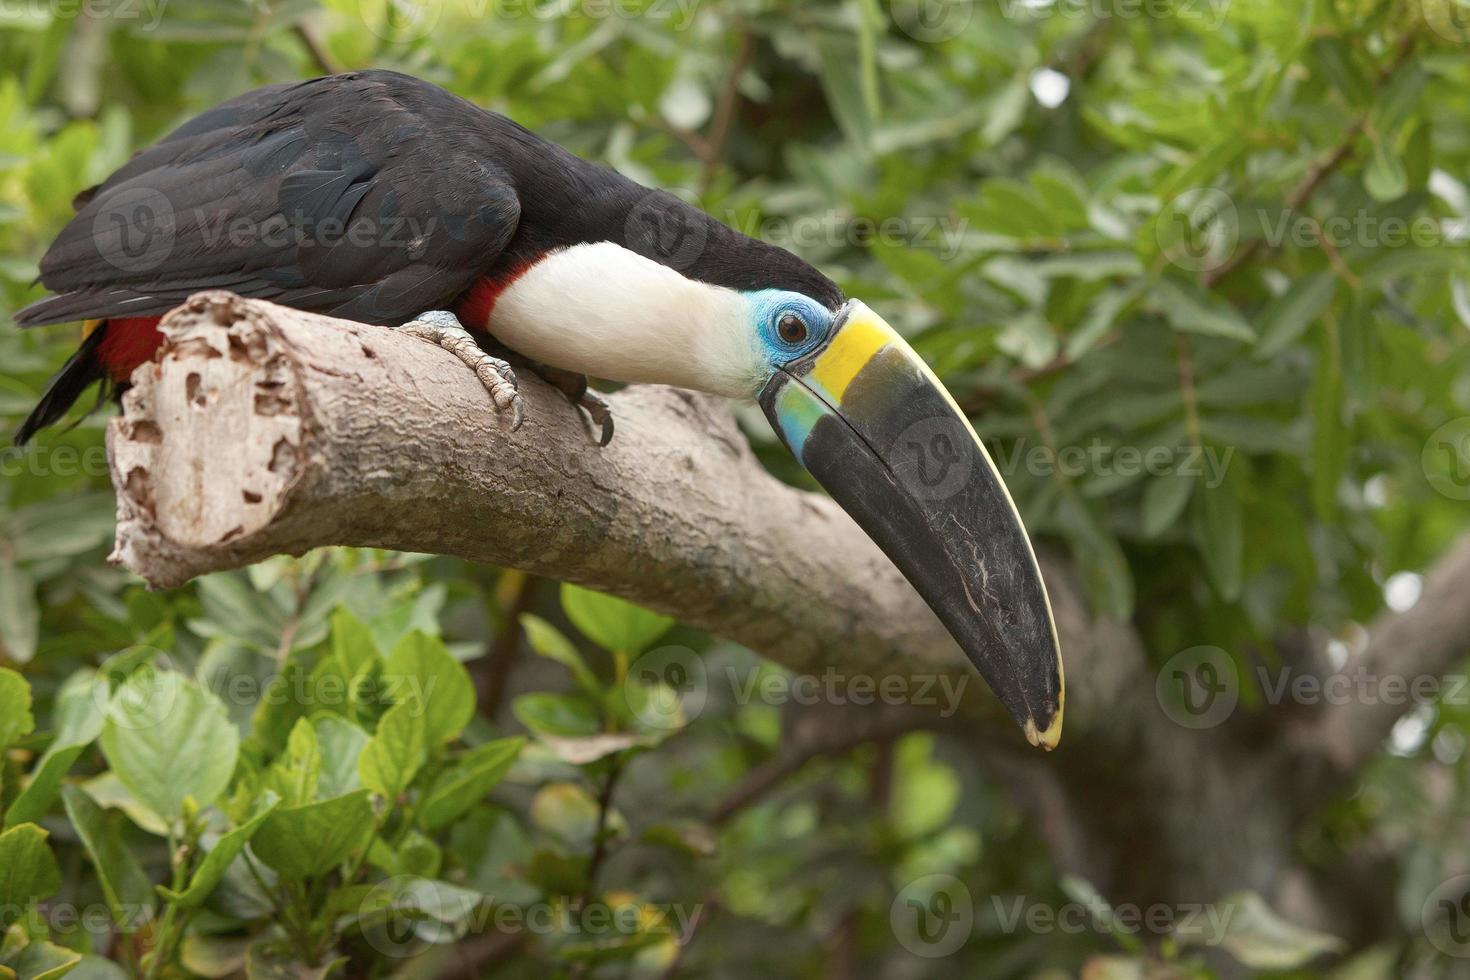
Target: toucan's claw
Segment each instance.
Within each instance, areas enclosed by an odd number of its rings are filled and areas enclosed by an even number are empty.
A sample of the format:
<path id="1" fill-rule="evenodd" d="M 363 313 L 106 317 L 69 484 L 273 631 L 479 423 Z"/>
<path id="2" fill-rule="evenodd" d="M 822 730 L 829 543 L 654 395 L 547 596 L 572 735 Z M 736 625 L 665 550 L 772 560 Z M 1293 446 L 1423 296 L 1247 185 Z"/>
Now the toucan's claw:
<path id="1" fill-rule="evenodd" d="M 588 388 L 577 402 L 594 423 L 600 426 L 601 432 L 598 444 L 602 448 L 610 444 L 614 431 L 614 421 L 610 405 L 607 399 L 598 392 Z"/>
<path id="2" fill-rule="evenodd" d="M 472 369 L 490 396 L 497 410 L 502 413 L 511 412 L 509 428 L 514 431 L 520 428 L 525 418 L 524 401 L 518 392 L 518 381 L 510 363 L 483 351 L 473 337 L 460 323 L 454 314 L 446 311 L 429 311 L 396 329 L 406 334 L 436 345 L 453 354 Z"/>
<path id="3" fill-rule="evenodd" d="M 540 378 L 563 393 L 573 404 L 581 408 L 595 425 L 600 427 L 599 447 L 606 447 L 613 437 L 614 425 L 610 404 L 602 394 L 590 388 L 587 376 L 578 372 L 553 367 L 537 361 L 528 361 L 527 366 Z"/>

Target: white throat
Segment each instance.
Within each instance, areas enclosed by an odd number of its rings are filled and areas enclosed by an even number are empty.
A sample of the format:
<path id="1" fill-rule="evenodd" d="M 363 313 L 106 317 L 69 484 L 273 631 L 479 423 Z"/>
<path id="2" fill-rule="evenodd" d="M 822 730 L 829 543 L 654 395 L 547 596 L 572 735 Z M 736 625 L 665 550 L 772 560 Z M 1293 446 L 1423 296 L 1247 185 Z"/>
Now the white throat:
<path id="1" fill-rule="evenodd" d="M 548 254 L 513 281 L 496 299 L 489 326 L 491 333 L 512 350 L 552 366 L 618 382 L 667 384 L 734 397 L 752 398 L 761 380 L 761 362 L 754 343 L 746 299 L 735 290 L 698 282 L 612 242 L 581 244 Z"/>

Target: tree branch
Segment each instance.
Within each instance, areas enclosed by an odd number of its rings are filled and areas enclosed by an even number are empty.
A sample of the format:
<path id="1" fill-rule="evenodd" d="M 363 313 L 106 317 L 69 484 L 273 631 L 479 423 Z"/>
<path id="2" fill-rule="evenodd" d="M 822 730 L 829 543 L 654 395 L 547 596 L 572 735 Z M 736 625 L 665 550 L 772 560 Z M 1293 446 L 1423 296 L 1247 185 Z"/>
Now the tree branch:
<path id="1" fill-rule="evenodd" d="M 619 433 L 611 445 L 599 450 L 586 423 L 561 394 L 524 372 L 520 382 L 529 417 L 520 431 L 508 433 L 473 374 L 445 351 L 380 327 L 337 321 L 219 292 L 197 295 L 166 318 L 160 359 L 140 371 L 107 435 L 120 516 L 114 558 L 156 587 L 176 586 L 198 575 L 328 545 L 352 545 L 452 555 L 573 582 L 620 595 L 751 647 L 793 670 L 914 679 L 948 675 L 990 718 L 1002 715 L 936 619 L 884 556 L 827 497 L 790 488 L 764 471 L 721 400 L 663 387 L 633 386 L 612 397 Z M 1098 636 L 1069 577 L 1048 560 L 1046 567 L 1071 678 L 1087 678 L 1087 660 Z"/>
<path id="2" fill-rule="evenodd" d="M 1338 671 L 1352 696 L 1329 703 L 1307 735 L 1338 770 L 1353 772 L 1368 761 L 1399 718 L 1416 704 L 1415 697 L 1442 689 L 1438 681 L 1470 655 L 1470 534 L 1463 535 L 1425 575 L 1420 599 L 1406 611 L 1383 615 L 1370 625 L 1365 652 Z"/>

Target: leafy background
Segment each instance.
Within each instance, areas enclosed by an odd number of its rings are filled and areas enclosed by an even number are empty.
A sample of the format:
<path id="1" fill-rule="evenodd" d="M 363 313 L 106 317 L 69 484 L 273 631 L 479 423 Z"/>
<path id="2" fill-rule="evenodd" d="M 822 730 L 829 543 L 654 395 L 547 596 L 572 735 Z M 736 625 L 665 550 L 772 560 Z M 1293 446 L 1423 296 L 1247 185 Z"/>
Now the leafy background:
<path id="1" fill-rule="evenodd" d="M 10 0 L 0 7 L 0 304 L 11 311 L 35 295 L 36 262 L 76 194 L 191 113 L 250 87 L 342 68 L 388 66 L 431 79 L 641 181 L 680 190 L 721 219 L 801 252 L 908 334 L 997 448 L 1032 533 L 1074 558 L 1096 610 L 1134 622 L 1157 663 L 1202 642 L 1236 654 L 1308 628 L 1348 643 L 1386 603 L 1412 603 L 1420 571 L 1465 527 L 1466 457 L 1430 435 L 1470 412 L 1467 267 L 1470 35 L 1456 0 L 1271 0 L 907 2 L 404 0 Z M 659 975 L 1128 976 L 1336 970 L 1341 978 L 1448 969 L 1419 933 L 1417 900 L 1371 930 L 1293 928 L 1253 899 L 1238 934 L 1198 943 L 1113 929 L 1086 882 L 1060 876 L 1023 810 L 968 757 L 963 738 L 920 731 L 841 747 L 784 770 L 777 763 L 816 709 L 719 694 L 694 713 L 629 669 L 645 650 L 672 643 L 749 676 L 780 675 L 750 654 L 613 600 L 451 560 L 345 550 L 274 562 L 155 595 L 104 562 L 113 514 L 98 415 L 0 458 L 0 812 L 0 976 L 294 976 Z M 1376 841 L 1404 895 L 1420 894 L 1465 858 L 1464 700 L 1408 714 L 1352 796 L 1317 817 L 1303 846 L 1328 865 L 1361 840 Z M 0 410 L 15 424 L 76 338 L 55 329 L 0 332 Z M 895 898 L 916 894 L 931 906 L 960 881 L 979 916 L 957 951 L 931 959 L 894 925 Z M 1083 930 L 1004 928 L 987 895 L 1093 908 Z M 1228 459 L 1223 479 L 1123 466 L 1119 447 Z M 1068 447 L 1103 447 L 1078 469 L 1027 463 Z M 599 930 L 586 915 L 597 906 L 632 912 Z M 1340 236 L 1320 224 L 1346 214 L 1360 220 Z M 764 431 L 750 436 L 791 479 Z M 1411 242 L 1388 229 L 1427 217 Z"/>

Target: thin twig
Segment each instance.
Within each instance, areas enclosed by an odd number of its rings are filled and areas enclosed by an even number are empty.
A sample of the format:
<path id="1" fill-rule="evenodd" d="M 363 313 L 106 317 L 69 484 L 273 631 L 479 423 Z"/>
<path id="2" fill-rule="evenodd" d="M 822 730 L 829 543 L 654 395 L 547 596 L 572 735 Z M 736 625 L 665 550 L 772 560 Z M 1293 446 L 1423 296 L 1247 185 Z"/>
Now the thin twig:
<path id="1" fill-rule="evenodd" d="M 769 792 L 819 758 L 842 755 L 870 742 L 887 742 L 907 733 L 941 727 L 943 719 L 924 713 L 915 712 L 898 715 L 885 715 L 871 727 L 855 726 L 842 731 L 830 739 L 813 743 L 787 755 L 775 759 L 751 771 L 745 779 L 715 805 L 709 813 L 708 822 L 717 826 L 725 823 L 743 810 L 766 796 Z"/>
<path id="2" fill-rule="evenodd" d="M 709 136 L 705 142 L 705 150 L 702 156 L 702 168 L 698 188 L 701 196 L 707 193 L 713 183 L 723 158 L 733 124 L 735 110 L 738 104 L 740 80 L 752 56 L 754 48 L 754 37 L 742 21 L 739 25 L 739 45 L 725 83 L 719 95 L 712 118 Z"/>
<path id="3" fill-rule="evenodd" d="M 509 676 L 520 652 L 523 633 L 520 620 L 523 614 L 529 611 L 544 580 L 519 572 L 507 570 L 506 575 L 518 575 L 520 579 L 506 607 L 503 620 L 491 638 L 482 661 L 483 667 L 477 671 L 479 711 L 482 716 L 493 719 L 497 715 L 507 689 Z"/>
<path id="4" fill-rule="evenodd" d="M 315 65 L 323 74 L 332 75 L 340 73 L 343 69 L 330 54 L 324 43 L 305 22 L 299 21 L 292 25 L 292 31 L 300 41 Z"/>
<path id="5" fill-rule="evenodd" d="M 1297 185 L 1284 198 L 1284 209 L 1289 212 L 1299 211 L 1329 176 L 1334 173 L 1353 152 L 1358 138 L 1363 133 L 1368 121 L 1366 115 L 1356 120 L 1348 129 L 1342 141 L 1324 157 L 1313 164 Z M 1224 263 L 1203 273 L 1200 280 L 1207 289 L 1212 287 L 1255 258 L 1265 245 L 1263 236 L 1253 239 Z M 1417 34 L 1412 32 L 1400 40 L 1397 53 L 1392 63 L 1380 72 L 1377 81 L 1379 87 L 1385 84 L 1409 59 L 1417 42 Z"/>
<path id="6" fill-rule="evenodd" d="M 1194 369 L 1188 336 L 1182 332 L 1175 332 L 1179 384 L 1185 412 L 1186 429 L 1192 446 L 1197 448 L 1202 446 L 1202 430 L 1198 406 L 1198 400 L 1194 377 Z"/>

